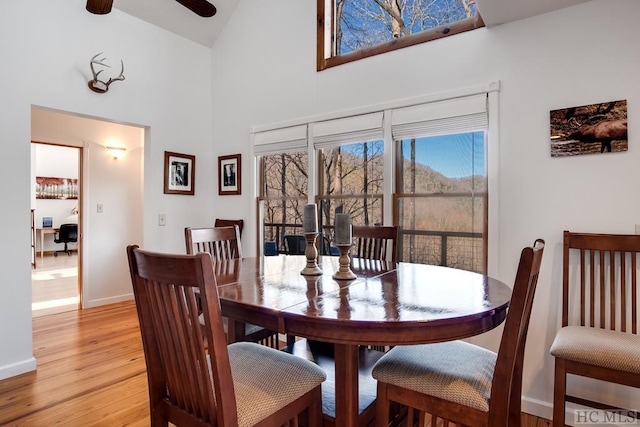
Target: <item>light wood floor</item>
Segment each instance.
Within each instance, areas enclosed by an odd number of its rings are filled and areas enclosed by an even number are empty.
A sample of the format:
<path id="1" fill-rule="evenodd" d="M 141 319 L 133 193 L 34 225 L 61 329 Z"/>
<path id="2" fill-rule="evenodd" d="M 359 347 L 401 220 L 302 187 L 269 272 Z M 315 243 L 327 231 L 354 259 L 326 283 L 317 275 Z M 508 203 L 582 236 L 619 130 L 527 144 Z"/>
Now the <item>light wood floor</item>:
<path id="1" fill-rule="evenodd" d="M 78 309 L 79 300 L 78 277 L 78 255 L 74 251 L 71 256 L 64 254 L 55 257 L 50 253 L 41 258 L 38 252 L 37 259 L 37 268 L 32 270 L 32 316 L 36 317 Z"/>
<path id="2" fill-rule="evenodd" d="M 125 302 L 106 306 L 33 318 L 33 344 L 38 366 L 37 371 L 0 381 L 0 426 L 6 426 L 124 426 L 149 426 L 147 383 L 144 359 L 134 302 Z M 546 420 L 523 414 L 523 427 L 545 427 L 551 424 Z"/>

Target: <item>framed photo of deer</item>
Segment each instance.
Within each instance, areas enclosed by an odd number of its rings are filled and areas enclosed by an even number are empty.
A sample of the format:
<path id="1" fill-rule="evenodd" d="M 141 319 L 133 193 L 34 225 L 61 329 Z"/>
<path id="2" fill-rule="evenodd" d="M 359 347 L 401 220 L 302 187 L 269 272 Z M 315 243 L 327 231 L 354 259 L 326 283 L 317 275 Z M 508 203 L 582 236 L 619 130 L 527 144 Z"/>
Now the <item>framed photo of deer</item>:
<path id="1" fill-rule="evenodd" d="M 550 112 L 550 144 L 552 157 L 564 157 L 584 154 L 621 152 L 628 151 L 627 116 L 627 100 L 622 100 L 607 102 L 554 110 Z"/>
<path id="2" fill-rule="evenodd" d="M 165 151 L 164 168 L 164 194 L 172 194 L 195 195 L 195 156 Z"/>

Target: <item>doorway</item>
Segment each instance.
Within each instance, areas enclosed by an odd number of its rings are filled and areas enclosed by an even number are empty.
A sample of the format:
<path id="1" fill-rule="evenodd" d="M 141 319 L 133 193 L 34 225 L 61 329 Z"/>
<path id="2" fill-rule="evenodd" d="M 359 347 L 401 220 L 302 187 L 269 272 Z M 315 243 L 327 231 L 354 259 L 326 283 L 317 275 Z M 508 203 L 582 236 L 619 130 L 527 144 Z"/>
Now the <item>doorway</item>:
<path id="1" fill-rule="evenodd" d="M 32 141 L 31 147 L 32 155 L 32 181 L 34 190 L 32 194 L 32 207 L 34 211 L 35 252 L 32 273 L 32 316 L 35 317 L 80 309 L 82 289 L 79 271 L 81 256 L 80 224 L 81 192 L 82 148 Z"/>
<path id="2" fill-rule="evenodd" d="M 48 108 L 32 105 L 31 110 L 31 141 L 75 149 L 79 157 L 79 184 L 81 188 L 77 203 L 79 214 L 79 238 L 77 254 L 79 299 L 78 309 L 87 308 L 129 300 L 133 298 L 129 271 L 124 249 L 133 242 L 143 245 L 144 215 L 144 164 L 145 142 L 149 134 L 145 126 Z M 58 271 L 59 278 L 69 278 L 71 271 Z M 35 202 L 35 175 L 31 187 L 34 193 L 31 199 Z M 118 147 L 118 157 L 109 148 Z M 35 170 L 35 163 L 32 158 L 31 170 Z M 58 254 L 57 261 L 61 261 L 62 254 Z M 37 223 L 33 228 L 39 228 L 42 223 Z M 53 222 L 60 224 L 54 217 Z M 45 260 L 56 258 L 51 256 Z"/>

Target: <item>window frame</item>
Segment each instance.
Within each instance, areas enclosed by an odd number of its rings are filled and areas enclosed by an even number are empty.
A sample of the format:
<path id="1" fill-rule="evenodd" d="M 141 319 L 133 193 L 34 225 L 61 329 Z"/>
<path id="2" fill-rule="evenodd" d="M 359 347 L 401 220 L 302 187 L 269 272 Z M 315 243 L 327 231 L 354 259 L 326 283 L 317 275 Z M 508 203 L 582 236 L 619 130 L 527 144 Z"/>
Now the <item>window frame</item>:
<path id="1" fill-rule="evenodd" d="M 384 151 L 384 174 L 385 172 L 383 211 L 384 225 L 391 225 L 393 218 L 393 208 L 396 174 L 395 157 L 387 154 L 395 151 L 392 130 L 392 113 L 399 109 L 429 104 L 482 94 L 486 96 L 488 115 L 486 157 L 487 201 L 488 217 L 486 226 L 487 246 L 486 254 L 487 260 L 487 274 L 494 275 L 499 274 L 500 268 L 499 256 L 500 228 L 500 193 L 499 189 L 500 161 L 499 151 L 500 139 L 499 101 L 501 85 L 500 80 L 492 80 L 472 86 L 448 90 L 441 92 L 425 94 L 408 99 L 390 100 L 382 104 L 369 105 L 338 112 L 324 113 L 270 124 L 254 125 L 250 126 L 250 157 L 254 163 L 250 171 L 254 185 L 252 189 L 256 202 L 251 204 L 250 213 L 255 219 L 255 228 L 247 233 L 255 238 L 256 254 L 262 254 L 262 244 L 259 187 L 259 177 L 260 171 L 258 159 L 261 154 L 256 153 L 258 137 L 270 132 L 303 125 L 310 127 L 306 139 L 309 166 L 308 203 L 317 202 L 318 187 L 317 178 L 319 160 L 314 143 L 314 126 L 319 122 L 384 111 L 383 129 Z"/>
<path id="2" fill-rule="evenodd" d="M 331 15 L 332 19 L 327 27 L 325 20 L 326 12 L 325 5 L 327 1 L 331 1 L 332 6 L 335 0 L 317 0 L 317 71 L 321 71 L 336 66 L 345 64 L 370 57 L 423 43 L 458 34 L 468 31 L 484 27 L 485 25 L 479 12 L 473 17 L 444 26 L 437 27 L 407 36 L 398 38 L 378 45 L 340 55 L 334 55 L 332 46 L 332 53 L 329 58 L 325 58 L 326 40 L 333 40 L 334 31 L 333 26 L 335 19 L 334 13 L 332 8 Z M 329 37 L 325 34 L 325 30 L 331 31 Z"/>

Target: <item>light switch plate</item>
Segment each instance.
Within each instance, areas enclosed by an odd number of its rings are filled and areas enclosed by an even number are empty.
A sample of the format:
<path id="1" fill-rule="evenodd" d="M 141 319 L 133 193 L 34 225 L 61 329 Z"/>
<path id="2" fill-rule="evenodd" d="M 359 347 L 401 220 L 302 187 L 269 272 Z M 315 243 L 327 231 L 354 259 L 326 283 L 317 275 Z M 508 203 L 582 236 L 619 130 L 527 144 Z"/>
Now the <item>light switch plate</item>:
<path id="1" fill-rule="evenodd" d="M 165 226 L 166 224 L 166 214 L 159 214 L 158 219 L 158 225 L 161 226 Z"/>

